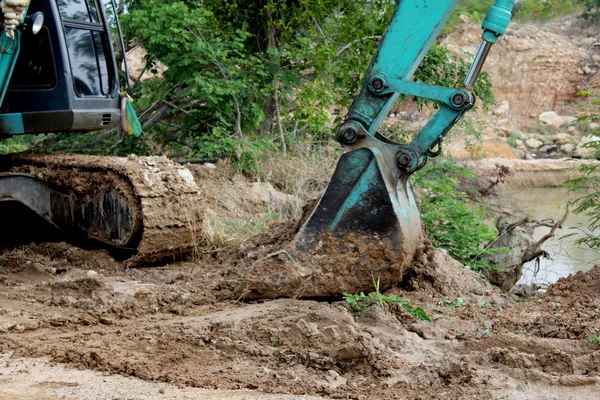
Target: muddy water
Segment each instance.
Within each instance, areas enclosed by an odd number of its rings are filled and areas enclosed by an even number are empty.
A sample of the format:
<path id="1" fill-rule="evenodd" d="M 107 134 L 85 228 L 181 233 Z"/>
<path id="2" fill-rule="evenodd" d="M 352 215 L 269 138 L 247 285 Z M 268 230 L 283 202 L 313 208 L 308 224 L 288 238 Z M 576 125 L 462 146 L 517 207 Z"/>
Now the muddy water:
<path id="1" fill-rule="evenodd" d="M 548 252 L 552 258 L 540 260 L 539 265 L 534 262 L 527 264 L 524 269 L 524 274 L 519 283 L 530 283 L 547 284 L 555 282 L 560 278 L 579 271 L 588 271 L 595 265 L 600 264 L 600 253 L 593 251 L 586 247 L 575 243 L 583 235 L 575 228 L 583 228 L 587 226 L 588 217 L 580 215 L 571 214 L 561 230 L 557 231 L 556 237 L 548 241 L 542 248 Z M 500 198 L 512 205 L 513 210 L 519 210 L 531 215 L 539 220 L 548 218 L 559 219 L 564 215 L 567 202 L 573 199 L 573 194 L 564 188 L 533 188 L 525 190 L 508 190 L 500 193 Z M 534 237 L 537 241 L 549 232 L 549 228 L 536 228 Z M 564 236 L 573 233 L 578 234 L 564 239 Z"/>

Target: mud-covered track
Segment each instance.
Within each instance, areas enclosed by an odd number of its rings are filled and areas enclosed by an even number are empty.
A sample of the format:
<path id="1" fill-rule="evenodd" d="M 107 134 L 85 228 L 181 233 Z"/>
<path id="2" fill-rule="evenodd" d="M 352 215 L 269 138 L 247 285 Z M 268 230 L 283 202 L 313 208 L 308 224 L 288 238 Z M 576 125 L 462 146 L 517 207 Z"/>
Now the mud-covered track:
<path id="1" fill-rule="evenodd" d="M 76 241 L 86 240 L 101 242 L 113 249 L 132 250 L 136 255 L 131 260 L 132 264 L 140 265 L 189 253 L 199 241 L 203 216 L 200 191 L 191 174 L 187 169 L 165 158 L 132 156 L 125 158 L 54 154 L 18 154 L 1 157 L 0 162 L 0 172 L 27 175 L 53 188 L 52 208 L 54 223 L 72 235 L 78 236 Z"/>

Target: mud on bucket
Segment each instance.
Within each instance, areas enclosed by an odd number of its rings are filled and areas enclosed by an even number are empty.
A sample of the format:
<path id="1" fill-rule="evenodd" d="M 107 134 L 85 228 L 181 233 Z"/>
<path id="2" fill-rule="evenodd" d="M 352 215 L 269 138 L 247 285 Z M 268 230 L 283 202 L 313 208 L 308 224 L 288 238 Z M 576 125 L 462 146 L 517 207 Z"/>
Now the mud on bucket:
<path id="1" fill-rule="evenodd" d="M 247 299 L 289 297 L 301 297 L 308 298 L 340 296 L 344 292 L 356 293 L 373 290 L 373 280 L 379 280 L 381 291 L 398 283 L 413 261 L 417 249 L 422 242 L 423 230 L 420 216 L 410 184 L 396 173 L 394 168 L 382 168 L 383 158 L 376 148 L 361 148 L 344 154 L 339 161 L 333 176 L 324 194 L 306 223 L 302 226 L 292 242 L 282 250 L 257 261 L 250 268 L 250 275 L 242 296 Z"/>

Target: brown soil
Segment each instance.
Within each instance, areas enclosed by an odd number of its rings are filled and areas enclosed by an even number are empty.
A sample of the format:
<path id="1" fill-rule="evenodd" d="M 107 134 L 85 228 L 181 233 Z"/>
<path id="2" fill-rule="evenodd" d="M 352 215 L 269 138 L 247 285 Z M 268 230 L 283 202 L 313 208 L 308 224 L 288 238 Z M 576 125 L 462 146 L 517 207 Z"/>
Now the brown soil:
<path id="1" fill-rule="evenodd" d="M 587 335 L 600 331 L 600 268 L 561 280 L 545 293 L 520 304 L 503 295 L 444 252 L 424 243 L 410 271 L 395 271 L 393 255 L 376 243 L 366 246 L 358 240 L 349 242 L 353 252 L 337 253 L 339 243 L 324 241 L 323 247 L 308 258 L 291 259 L 281 248 L 291 240 L 298 226 L 291 222 L 275 224 L 262 234 L 229 248 L 200 248 L 191 260 L 153 268 L 131 268 L 102 251 L 86 251 L 63 243 L 31 245 L 0 253 L 0 398 L 83 399 L 82 388 L 89 388 L 97 399 L 195 398 L 236 399 L 338 398 L 345 399 L 596 399 L 600 380 L 600 349 Z M 372 306 L 361 312 L 350 309 L 339 295 L 343 286 L 348 292 L 372 291 L 371 275 L 376 270 L 386 277 L 387 295 L 402 297 L 428 313 L 433 322 L 421 322 L 399 305 Z M 318 294 L 328 296 L 324 301 L 298 300 Z M 227 184 L 231 177 L 219 175 L 218 184 Z M 358 256 L 359 271 L 348 272 Z M 298 274 L 305 267 L 309 275 Z M 271 301 L 264 298 L 289 297 Z"/>

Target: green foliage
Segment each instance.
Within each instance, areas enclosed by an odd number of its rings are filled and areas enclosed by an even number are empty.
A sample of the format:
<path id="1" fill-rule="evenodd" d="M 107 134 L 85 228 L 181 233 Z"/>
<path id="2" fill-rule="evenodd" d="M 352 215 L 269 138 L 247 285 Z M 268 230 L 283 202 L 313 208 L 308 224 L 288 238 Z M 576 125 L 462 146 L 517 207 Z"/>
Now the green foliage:
<path id="1" fill-rule="evenodd" d="M 409 314 L 422 321 L 431 322 L 432 320 L 424 310 L 420 307 L 413 307 L 406 299 L 395 296 L 385 296 L 380 291 L 380 281 L 373 278 L 373 283 L 376 291 L 366 296 L 363 292 L 355 295 L 347 293 L 343 293 L 343 296 L 348 306 L 355 312 L 359 313 L 363 312 L 371 306 L 376 305 L 385 310 L 385 305 L 396 304 L 400 304 Z"/>
<path id="2" fill-rule="evenodd" d="M 259 137 L 272 143 L 277 138 L 277 146 L 305 141 L 321 141 L 331 135 L 330 113 L 332 109 L 348 106 L 353 98 L 397 4 L 395 0 L 373 2 L 328 0 L 263 0 L 222 2 L 214 0 L 178 1 L 161 0 L 145 1 L 129 0 L 122 21 L 128 38 L 141 43 L 148 52 L 147 63 L 148 70 L 156 70 L 159 61 L 168 67 L 163 78 L 137 85 L 135 94 L 140 99 L 135 106 L 146 109 L 164 100 L 175 105 L 164 123 L 156 126 L 146 133 L 147 140 L 164 150 L 199 157 L 223 156 L 230 157 L 245 169 L 264 145 L 233 144 L 241 138 L 253 140 Z M 435 45 L 414 78 L 430 84 L 459 87 L 469 68 L 466 62 L 449 54 L 442 46 Z M 493 102 L 489 79 L 484 73 L 474 91 L 487 104 Z M 253 153 L 246 157 L 245 150 Z"/>
<path id="3" fill-rule="evenodd" d="M 585 8 L 582 17 L 596 24 L 600 24 L 600 0 L 579 0 L 579 2 L 583 4 Z"/>
<path id="4" fill-rule="evenodd" d="M 447 300 L 437 303 L 440 305 L 448 308 L 452 311 L 454 312 L 461 308 L 463 306 L 467 304 L 466 300 L 462 298 L 458 298 L 454 301 L 451 301 Z"/>
<path id="5" fill-rule="evenodd" d="M 571 13 L 576 12 L 579 8 L 578 4 L 581 0 L 523 0 L 515 5 L 514 13 L 515 19 L 526 20 L 532 20 L 537 21 L 546 20 Z"/>
<path id="6" fill-rule="evenodd" d="M 467 16 L 472 22 L 478 24 L 482 23 L 490 7 L 494 4 L 494 0 L 462 0 L 457 7 L 455 12 L 450 19 L 445 31 L 448 32 L 456 28 L 460 23 L 459 17 L 463 15 Z"/>
<path id="7" fill-rule="evenodd" d="M 415 80 L 432 85 L 439 85 L 449 87 L 457 87 L 457 83 L 464 79 L 468 74 L 471 64 L 462 58 L 451 56 L 446 48 L 438 44 L 434 44 L 426 56 L 421 66 L 415 73 Z M 473 89 L 476 96 L 482 100 L 484 111 L 490 105 L 495 104 L 492 88 L 492 84 L 487 73 L 483 71 Z M 416 99 L 417 104 L 422 105 L 426 102 L 422 99 Z"/>
<path id="8" fill-rule="evenodd" d="M 44 136 L 25 135 L 21 136 L 14 136 L 10 138 L 6 139 L 0 140 L 0 155 L 22 152 L 28 150 L 32 146 L 37 143 L 44 139 Z"/>
<path id="9" fill-rule="evenodd" d="M 413 181 L 419 189 L 420 197 L 420 208 L 425 226 L 429 236 L 435 246 L 447 250 L 451 257 L 468 266 L 475 271 L 493 268 L 487 263 L 482 261 L 482 257 L 504 251 L 504 249 L 488 249 L 484 246 L 497 237 L 497 231 L 485 222 L 486 215 L 483 210 L 473 199 L 477 199 L 477 195 L 473 192 L 467 192 L 464 188 L 463 182 L 468 183 L 474 179 L 474 175 L 470 170 L 456 165 L 448 161 L 440 161 L 420 171 L 414 175 Z"/>
<path id="10" fill-rule="evenodd" d="M 493 303 L 485 301 L 487 302 L 479 302 L 479 307 L 482 308 L 486 309 L 490 309 L 492 308 L 492 304 Z"/>
<path id="11" fill-rule="evenodd" d="M 588 342 L 595 346 L 599 346 L 600 344 L 600 338 L 598 334 L 596 333 L 589 333 L 587 336 L 587 338 Z"/>
<path id="12" fill-rule="evenodd" d="M 576 244 L 583 244 L 595 249 L 600 249 L 600 238 L 596 232 L 600 227 L 600 166 L 596 163 L 585 163 L 578 166 L 578 171 L 583 174 L 583 177 L 571 180 L 565 183 L 576 197 L 571 203 L 572 211 L 576 214 L 581 214 L 589 217 L 587 231 L 583 231 L 583 236 L 576 240 Z M 587 114 L 579 118 L 579 122 L 596 120 L 600 120 L 600 97 L 596 97 L 594 93 L 586 91 L 582 91 L 578 94 L 585 97 L 592 98 L 591 104 L 582 105 L 582 109 L 587 110 Z M 600 140 L 591 140 L 584 146 L 594 150 L 596 159 L 600 159 Z M 595 131 L 588 131 L 583 136 L 597 137 L 600 133 Z M 571 234 L 564 237 L 575 235 Z"/>

